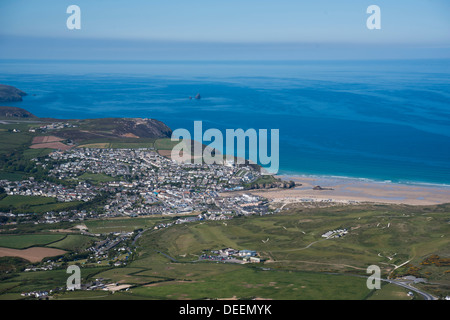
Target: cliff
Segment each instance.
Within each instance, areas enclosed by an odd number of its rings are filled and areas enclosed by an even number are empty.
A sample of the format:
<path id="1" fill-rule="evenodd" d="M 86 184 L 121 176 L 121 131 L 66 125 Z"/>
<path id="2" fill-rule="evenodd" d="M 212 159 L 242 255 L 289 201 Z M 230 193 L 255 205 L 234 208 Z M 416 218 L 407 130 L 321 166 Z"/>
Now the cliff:
<path id="1" fill-rule="evenodd" d="M 13 119 L 26 118 L 37 118 L 36 116 L 29 112 L 21 108 L 16 107 L 0 106 L 0 118 L 9 118 Z"/>
<path id="2" fill-rule="evenodd" d="M 22 101 L 22 97 L 27 95 L 26 93 L 12 86 L 0 84 L 0 102 L 11 102 Z"/>

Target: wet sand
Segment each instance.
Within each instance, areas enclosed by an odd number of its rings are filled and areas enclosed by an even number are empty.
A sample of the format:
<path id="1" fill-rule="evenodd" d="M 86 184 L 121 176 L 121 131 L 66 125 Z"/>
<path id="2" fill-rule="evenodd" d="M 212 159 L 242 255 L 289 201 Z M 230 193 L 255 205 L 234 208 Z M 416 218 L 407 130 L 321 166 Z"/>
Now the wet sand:
<path id="1" fill-rule="evenodd" d="M 251 193 L 262 196 L 275 201 L 286 202 L 316 201 L 321 202 L 341 202 L 346 203 L 361 202 L 399 204 L 420 205 L 430 205 L 446 203 L 450 203 L 450 186 L 426 185 L 417 185 L 399 184 L 388 182 L 381 182 L 350 178 L 332 177 L 288 176 L 276 176 L 284 180 L 292 180 L 303 185 L 290 189 L 282 189 L 252 190 Z M 313 190 L 314 186 L 319 186 L 323 188 L 330 188 L 334 190 Z"/>

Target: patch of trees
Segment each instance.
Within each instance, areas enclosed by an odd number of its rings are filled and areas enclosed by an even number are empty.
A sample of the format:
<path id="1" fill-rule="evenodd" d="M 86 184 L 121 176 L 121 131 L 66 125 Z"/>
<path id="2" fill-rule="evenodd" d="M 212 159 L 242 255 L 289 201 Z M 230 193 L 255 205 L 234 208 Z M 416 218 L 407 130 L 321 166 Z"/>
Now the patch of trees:
<path id="1" fill-rule="evenodd" d="M 439 267 L 444 266 L 450 266 L 450 259 L 448 258 L 441 258 L 440 256 L 436 255 L 432 255 L 422 261 L 421 264 L 422 265 L 434 265 Z"/>

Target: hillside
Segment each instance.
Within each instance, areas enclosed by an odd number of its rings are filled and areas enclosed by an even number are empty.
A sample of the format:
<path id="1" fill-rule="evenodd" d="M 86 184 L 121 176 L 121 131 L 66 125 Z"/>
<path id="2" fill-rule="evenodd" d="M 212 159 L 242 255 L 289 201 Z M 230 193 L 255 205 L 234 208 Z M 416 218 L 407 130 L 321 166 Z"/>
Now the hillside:
<path id="1" fill-rule="evenodd" d="M 66 139 L 70 139 L 77 142 L 89 141 L 90 140 L 105 141 L 105 142 L 124 139 L 138 142 L 139 139 L 154 139 L 167 138 L 171 136 L 172 130 L 161 121 L 153 119 L 129 118 L 105 118 L 103 119 L 66 120 L 75 125 L 75 127 L 59 130 L 53 134 L 57 136 Z"/>
<path id="2" fill-rule="evenodd" d="M 22 97 L 27 95 L 26 93 L 12 86 L 0 84 L 0 102 L 11 102 L 22 101 Z"/>
<path id="3" fill-rule="evenodd" d="M 21 108 L 15 107 L 0 106 L 0 118 L 9 118 L 13 119 L 28 118 L 36 118 L 36 116 L 29 112 Z"/>
<path id="4" fill-rule="evenodd" d="M 65 139 L 69 139 L 78 143 L 82 143 L 93 140 L 106 142 L 119 141 L 140 142 L 141 139 L 153 139 L 170 138 L 172 133 L 171 129 L 161 121 L 153 119 L 129 118 L 116 118 L 82 119 L 84 120 L 75 119 L 69 120 L 65 119 L 39 118 L 24 109 L 16 107 L 0 106 L 0 119 L 9 120 L 34 120 L 31 122 L 24 121 L 23 124 L 26 128 L 32 128 L 38 133 L 50 133 L 55 136 Z"/>

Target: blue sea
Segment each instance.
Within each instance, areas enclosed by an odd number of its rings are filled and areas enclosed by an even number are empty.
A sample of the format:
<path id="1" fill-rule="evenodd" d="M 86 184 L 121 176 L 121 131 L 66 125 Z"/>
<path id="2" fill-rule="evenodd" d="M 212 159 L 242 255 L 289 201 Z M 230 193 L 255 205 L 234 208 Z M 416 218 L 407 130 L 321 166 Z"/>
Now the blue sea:
<path id="1" fill-rule="evenodd" d="M 111 117 L 132 117 L 153 118 L 163 121 L 173 130 L 183 128 L 193 131 L 193 121 L 203 121 L 203 131 L 209 128 L 226 129 L 280 129 L 280 174 L 340 176 L 406 183 L 450 184 L 450 60 L 322 61 L 135 61 L 38 61 L 2 60 L 0 64 L 0 83 L 12 85 L 28 93 L 23 102 L 11 103 L 7 105 L 22 107 L 40 117 L 52 117 L 65 119 Z M 197 93 L 201 94 L 201 100 L 192 99 Z"/>

